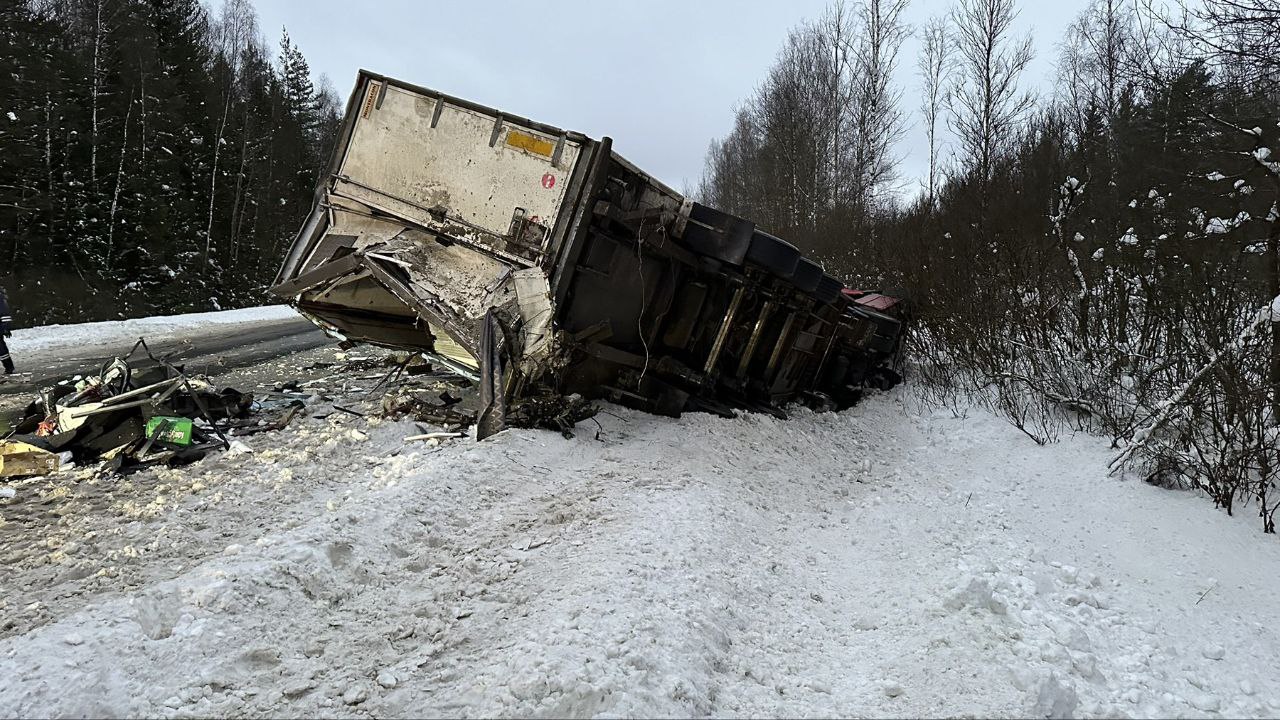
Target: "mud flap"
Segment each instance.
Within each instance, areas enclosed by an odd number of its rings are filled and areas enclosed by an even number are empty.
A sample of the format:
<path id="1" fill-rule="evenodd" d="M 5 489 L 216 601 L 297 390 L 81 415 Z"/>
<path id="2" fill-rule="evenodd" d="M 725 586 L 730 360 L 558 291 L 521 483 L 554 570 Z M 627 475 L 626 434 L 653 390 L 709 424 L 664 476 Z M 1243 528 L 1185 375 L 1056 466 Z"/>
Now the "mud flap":
<path id="1" fill-rule="evenodd" d="M 477 421 L 477 439 L 482 440 L 499 432 L 505 428 L 507 411 L 505 394 L 506 382 L 505 333 L 492 308 L 486 312 L 481 330 L 479 347 L 480 383 L 480 393 L 481 411 Z"/>

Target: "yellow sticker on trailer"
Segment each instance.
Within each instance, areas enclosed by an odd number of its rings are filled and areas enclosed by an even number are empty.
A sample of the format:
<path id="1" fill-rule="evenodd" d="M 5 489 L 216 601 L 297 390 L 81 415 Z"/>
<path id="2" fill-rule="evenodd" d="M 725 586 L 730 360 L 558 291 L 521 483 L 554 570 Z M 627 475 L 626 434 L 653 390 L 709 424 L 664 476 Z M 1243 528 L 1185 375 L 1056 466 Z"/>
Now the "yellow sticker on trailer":
<path id="1" fill-rule="evenodd" d="M 549 158 L 553 155 L 555 144 L 551 141 L 512 129 L 507 133 L 506 142 L 509 146 L 520 149 Z"/>
<path id="2" fill-rule="evenodd" d="M 374 105 L 376 97 L 381 88 L 381 83 L 374 82 L 370 82 L 368 88 L 368 94 L 364 103 L 361 116 L 363 120 L 368 118 Z"/>

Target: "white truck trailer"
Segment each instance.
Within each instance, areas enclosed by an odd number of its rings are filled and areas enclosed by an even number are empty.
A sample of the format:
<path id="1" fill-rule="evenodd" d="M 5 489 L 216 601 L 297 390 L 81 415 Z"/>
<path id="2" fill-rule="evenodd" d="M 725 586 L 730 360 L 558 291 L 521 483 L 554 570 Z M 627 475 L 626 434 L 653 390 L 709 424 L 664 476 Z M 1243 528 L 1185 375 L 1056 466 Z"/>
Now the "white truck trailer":
<path id="1" fill-rule="evenodd" d="M 599 140 L 363 70 L 359 73 L 328 172 L 317 188 L 314 205 L 287 255 L 274 290 L 338 339 L 420 351 L 480 380 L 485 406 L 481 434 L 498 429 L 525 404 L 579 393 L 669 415 L 693 408 L 729 414 L 736 407 L 774 412 L 793 400 L 839 406 L 855 401 L 864 386 L 888 387 L 900 379 L 893 367 L 900 349 L 903 302 L 890 295 L 849 290 L 791 245 L 756 228 L 753 223 L 697 203 L 663 184 L 616 153 L 607 137 Z"/>

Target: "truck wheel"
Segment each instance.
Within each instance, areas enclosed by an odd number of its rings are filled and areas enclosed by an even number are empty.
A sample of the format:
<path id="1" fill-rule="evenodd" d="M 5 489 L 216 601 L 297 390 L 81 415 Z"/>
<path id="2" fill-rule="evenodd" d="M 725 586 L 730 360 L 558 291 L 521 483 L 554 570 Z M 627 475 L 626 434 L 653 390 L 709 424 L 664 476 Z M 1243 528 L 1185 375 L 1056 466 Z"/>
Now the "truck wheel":
<path id="1" fill-rule="evenodd" d="M 825 304 L 835 303 L 841 296 L 845 285 L 837 279 L 824 273 L 819 282 L 814 294 L 815 298 Z"/>
<path id="2" fill-rule="evenodd" d="M 804 293 L 813 293 L 816 289 L 824 274 L 821 266 L 806 258 L 801 258 L 790 278 L 792 283 Z"/>
<path id="3" fill-rule="evenodd" d="M 685 245 L 696 253 L 709 257 L 733 266 L 740 266 L 744 261 L 755 226 L 752 222 L 694 202 L 689 215 L 689 222 L 686 227 L 682 239 Z"/>
<path id="4" fill-rule="evenodd" d="M 752 236 L 746 257 L 747 261 L 769 271 L 778 277 L 787 278 L 793 273 L 801 257 L 799 250 L 793 245 L 767 233 L 757 230 Z"/>

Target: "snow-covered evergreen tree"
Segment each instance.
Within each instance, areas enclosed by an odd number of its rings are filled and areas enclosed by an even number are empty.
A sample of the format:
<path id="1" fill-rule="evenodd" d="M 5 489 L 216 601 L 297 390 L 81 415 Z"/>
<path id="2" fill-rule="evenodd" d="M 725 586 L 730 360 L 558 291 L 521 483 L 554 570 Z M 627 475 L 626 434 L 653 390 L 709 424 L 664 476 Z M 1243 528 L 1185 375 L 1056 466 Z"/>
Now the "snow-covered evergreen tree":
<path id="1" fill-rule="evenodd" d="M 17 0 L 0 5 L 0 72 L 7 81 L 0 88 L 0 268 L 0 276 L 26 324 L 208 308 L 258 301 L 278 266 L 286 241 L 307 209 L 316 177 L 328 155 L 338 118 L 331 90 L 316 91 L 302 51 L 290 40 L 283 41 L 277 68 L 258 33 L 252 7 L 244 0 L 229 0 L 214 14 L 196 0 Z"/>

